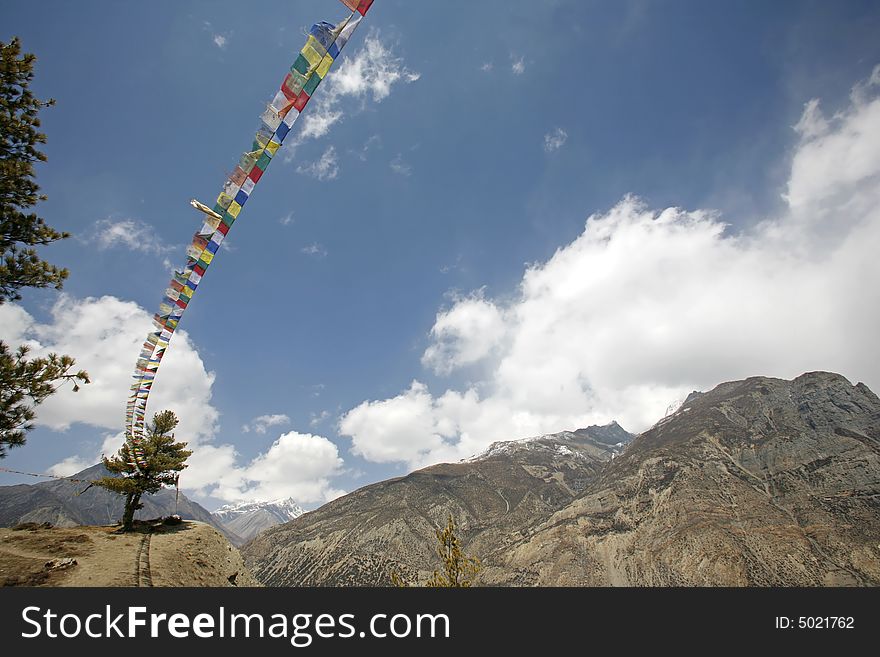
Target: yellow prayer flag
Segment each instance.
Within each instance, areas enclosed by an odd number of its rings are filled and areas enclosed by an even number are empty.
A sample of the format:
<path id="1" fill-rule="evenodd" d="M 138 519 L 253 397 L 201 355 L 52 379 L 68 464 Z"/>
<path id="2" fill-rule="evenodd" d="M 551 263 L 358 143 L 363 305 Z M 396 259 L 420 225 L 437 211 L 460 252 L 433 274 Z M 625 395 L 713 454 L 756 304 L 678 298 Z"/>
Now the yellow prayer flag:
<path id="1" fill-rule="evenodd" d="M 236 201 L 232 201 L 228 207 L 227 211 L 232 217 L 237 218 L 242 208 Z"/>
<path id="2" fill-rule="evenodd" d="M 303 56 L 307 59 L 311 67 L 318 67 L 326 54 L 326 51 L 320 43 L 311 34 L 301 52 Z"/>
<path id="3" fill-rule="evenodd" d="M 317 75 L 322 79 L 326 76 L 330 69 L 334 61 L 334 60 L 328 53 L 321 61 L 316 71 Z"/>

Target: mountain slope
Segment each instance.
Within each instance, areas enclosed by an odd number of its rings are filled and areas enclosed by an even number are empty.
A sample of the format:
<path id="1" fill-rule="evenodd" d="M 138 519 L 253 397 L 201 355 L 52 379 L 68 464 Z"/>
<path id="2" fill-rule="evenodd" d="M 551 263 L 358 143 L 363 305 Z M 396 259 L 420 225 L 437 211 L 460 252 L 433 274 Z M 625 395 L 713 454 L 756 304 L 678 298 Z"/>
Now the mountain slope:
<path id="1" fill-rule="evenodd" d="M 263 582 L 274 585 L 366 585 L 389 584 L 391 570 L 399 570 L 408 576 L 425 575 L 436 565 L 434 528 L 444 523 L 448 514 L 453 513 L 470 548 L 479 554 L 499 545 L 516 544 L 525 528 L 568 503 L 600 473 L 603 465 L 621 450 L 615 444 L 632 438 L 616 424 L 545 436 L 536 439 L 493 444 L 485 454 L 463 462 L 432 466 L 403 477 L 369 485 L 288 523 L 267 530 L 241 550 L 253 573 Z"/>
<path id="2" fill-rule="evenodd" d="M 469 462 L 438 465 L 362 489 L 262 534 L 243 549 L 243 555 L 257 578 L 268 585 L 384 585 L 392 568 L 423 576 L 436 566 L 433 531 L 451 512 L 457 520 L 464 549 L 482 560 L 481 585 L 622 585 L 645 586 L 690 585 L 880 585 L 880 399 L 863 384 L 854 385 L 837 374 L 813 372 L 790 381 L 761 377 L 721 384 L 710 392 L 690 395 L 680 408 L 634 440 L 616 459 L 606 440 L 582 440 L 577 432 L 493 445 L 485 454 Z"/>
<path id="3" fill-rule="evenodd" d="M 0 526 L 10 527 L 25 522 L 43 523 L 48 522 L 58 527 L 71 527 L 79 525 L 103 525 L 114 524 L 121 518 L 125 500 L 119 495 L 98 487 L 66 480 L 51 480 L 31 485 L 0 486 Z M 242 545 L 242 539 L 218 523 L 208 511 L 182 494 L 176 499 L 176 490 L 164 489 L 153 495 L 145 495 L 142 499 L 143 508 L 135 513 L 135 517 L 141 519 L 155 518 L 176 513 L 185 519 L 196 520 L 210 524 L 219 530 L 235 545 Z M 91 481 L 110 474 L 101 463 L 74 474 L 71 478 Z"/>
<path id="4" fill-rule="evenodd" d="M 291 498 L 260 502 L 248 502 L 226 505 L 219 508 L 212 513 L 213 517 L 226 528 L 245 542 L 251 540 L 258 534 L 273 526 L 293 520 L 304 513 L 303 509 Z"/>
<path id="5" fill-rule="evenodd" d="M 707 394 L 691 397 L 680 410 L 643 434 L 570 504 L 531 528 L 519 545 L 491 552 L 483 581 L 499 584 L 576 585 L 880 585 L 880 401 L 865 385 L 852 386 L 843 376 L 825 373 L 810 373 L 791 381 L 759 377 L 720 385 Z"/>

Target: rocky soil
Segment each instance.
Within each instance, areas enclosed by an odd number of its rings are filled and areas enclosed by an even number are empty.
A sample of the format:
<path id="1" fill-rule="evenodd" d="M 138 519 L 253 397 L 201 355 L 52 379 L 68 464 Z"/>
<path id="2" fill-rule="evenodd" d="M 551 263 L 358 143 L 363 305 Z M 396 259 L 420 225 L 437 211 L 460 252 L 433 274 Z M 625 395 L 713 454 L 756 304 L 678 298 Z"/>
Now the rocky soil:
<path id="1" fill-rule="evenodd" d="M 0 586 L 125 586 L 179 586 L 202 587 L 235 586 L 260 586 L 245 566 L 238 551 L 211 526 L 201 522 L 186 521 L 178 525 L 169 526 L 158 523 L 145 523 L 135 532 L 120 534 L 118 528 L 87 526 L 60 528 L 32 524 L 0 529 Z"/>

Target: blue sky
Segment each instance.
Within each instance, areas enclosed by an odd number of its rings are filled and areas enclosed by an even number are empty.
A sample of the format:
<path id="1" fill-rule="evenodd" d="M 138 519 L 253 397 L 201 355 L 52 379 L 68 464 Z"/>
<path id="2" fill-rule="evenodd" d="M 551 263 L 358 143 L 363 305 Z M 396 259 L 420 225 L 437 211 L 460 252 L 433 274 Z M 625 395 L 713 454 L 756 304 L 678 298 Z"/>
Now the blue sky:
<path id="1" fill-rule="evenodd" d="M 873 2 L 445 2 L 430 11 L 427 3 L 379 0 L 307 110 L 251 198 L 182 321 L 153 393 L 182 415 L 181 435 L 202 447 L 183 483 L 207 507 L 241 498 L 295 495 L 307 508 L 358 486 L 440 460 L 466 457 L 493 441 L 619 419 L 629 430 L 642 430 L 691 389 L 754 374 L 792 376 L 809 369 L 829 369 L 880 386 L 872 335 L 834 322 L 842 313 L 871 325 L 873 292 L 833 298 L 839 306 L 816 314 L 823 282 L 846 279 L 860 255 L 846 250 L 877 232 L 876 212 L 842 207 L 838 193 L 818 198 L 814 176 L 870 200 L 876 193 L 876 156 L 850 157 L 875 141 L 875 67 L 880 61 L 880 12 Z M 315 21 L 342 19 L 346 9 L 334 0 L 231 2 L 7 2 L 0 9 L 3 41 L 15 35 L 39 58 L 33 90 L 58 102 L 42 113 L 48 163 L 38 168 L 42 217 L 75 237 L 44 250 L 44 257 L 72 271 L 63 293 L 32 290 L 0 319 L 6 337 L 69 353 L 100 380 L 76 395 L 63 389 L 39 413 L 43 423 L 2 463 L 7 468 L 68 473 L 118 442 L 127 394 L 127 377 L 174 265 L 184 264 L 184 249 L 201 218 L 187 204 L 194 197 L 210 204 L 258 126 L 258 120 Z M 2 473 L 0 484 L 34 481 Z M 868 162 L 850 170 L 838 162 Z"/>

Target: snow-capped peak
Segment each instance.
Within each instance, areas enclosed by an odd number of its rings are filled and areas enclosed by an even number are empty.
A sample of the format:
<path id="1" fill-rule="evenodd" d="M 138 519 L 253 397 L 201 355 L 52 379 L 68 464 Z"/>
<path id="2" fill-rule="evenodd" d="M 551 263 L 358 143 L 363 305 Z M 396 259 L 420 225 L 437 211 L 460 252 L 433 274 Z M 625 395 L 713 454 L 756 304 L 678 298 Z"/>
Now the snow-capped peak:
<path id="1" fill-rule="evenodd" d="M 221 518 L 228 519 L 261 510 L 265 510 L 285 520 L 291 520 L 303 514 L 304 510 L 297 504 L 293 498 L 279 498 L 279 499 L 267 501 L 243 501 L 222 506 L 213 513 Z"/>

